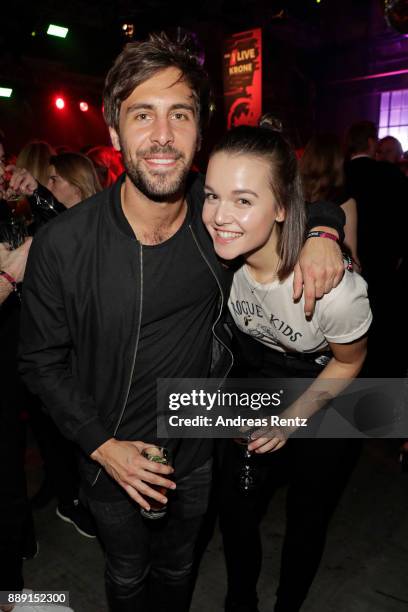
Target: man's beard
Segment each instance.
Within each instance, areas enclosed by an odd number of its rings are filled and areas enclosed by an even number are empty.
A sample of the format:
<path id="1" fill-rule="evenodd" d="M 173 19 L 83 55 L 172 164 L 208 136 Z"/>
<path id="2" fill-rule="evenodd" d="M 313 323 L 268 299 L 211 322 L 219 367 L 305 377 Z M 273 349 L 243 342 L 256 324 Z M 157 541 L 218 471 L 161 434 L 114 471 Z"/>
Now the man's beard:
<path id="1" fill-rule="evenodd" d="M 138 156 L 139 160 L 154 154 L 169 154 L 175 157 L 176 160 L 181 160 L 185 163 L 180 164 L 180 168 L 175 169 L 173 176 L 168 176 L 168 174 L 160 171 L 148 173 L 142 169 L 140 161 L 135 164 L 128 151 L 122 146 L 122 153 L 123 161 L 127 174 L 134 185 L 142 194 L 152 201 L 161 202 L 169 201 L 182 194 L 186 180 L 191 168 L 191 163 L 186 165 L 184 154 L 170 146 L 161 147 L 154 146 L 147 150 L 139 151 Z"/>

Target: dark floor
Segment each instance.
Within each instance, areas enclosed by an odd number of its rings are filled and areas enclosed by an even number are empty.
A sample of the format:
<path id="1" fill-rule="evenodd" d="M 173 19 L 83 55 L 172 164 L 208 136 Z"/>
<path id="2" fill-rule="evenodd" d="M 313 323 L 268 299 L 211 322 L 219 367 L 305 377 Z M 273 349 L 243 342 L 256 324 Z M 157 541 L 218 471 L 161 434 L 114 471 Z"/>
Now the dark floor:
<path id="1" fill-rule="evenodd" d="M 399 442 L 378 440 L 367 442 L 363 454 L 332 522 L 325 555 L 320 570 L 304 608 L 304 612 L 403 612 L 408 610 L 408 474 L 401 474 L 397 460 Z M 55 514 L 55 504 L 50 504 L 47 508 L 34 514 L 41 552 L 36 559 L 26 562 L 25 571 L 26 587 L 35 590 L 70 590 L 70 606 L 77 612 L 106 612 L 103 585 L 103 557 L 97 541 L 81 537 L 71 525 L 62 522 Z M 264 560 L 262 577 L 259 586 L 261 612 L 272 612 L 284 527 L 283 514 L 285 491 L 281 490 L 274 498 L 263 524 Z M 225 589 L 225 572 L 219 532 L 217 528 L 204 556 L 195 590 L 191 612 L 222 612 Z M 28 465 L 29 487 L 32 494 L 42 477 L 41 466 L 35 450 L 31 450 Z"/>

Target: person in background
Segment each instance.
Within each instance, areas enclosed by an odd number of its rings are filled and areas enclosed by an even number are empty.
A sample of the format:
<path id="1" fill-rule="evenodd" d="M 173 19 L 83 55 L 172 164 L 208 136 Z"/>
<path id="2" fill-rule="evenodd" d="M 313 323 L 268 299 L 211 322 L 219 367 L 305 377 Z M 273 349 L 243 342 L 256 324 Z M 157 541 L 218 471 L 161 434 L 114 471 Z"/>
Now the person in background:
<path id="1" fill-rule="evenodd" d="M 55 151 L 48 143 L 40 141 L 34 141 L 25 145 L 17 156 L 15 166 L 18 168 L 24 168 L 41 184 L 46 185 L 48 180 L 48 174 L 51 156 L 55 155 Z"/>
<path id="2" fill-rule="evenodd" d="M 407 245 L 406 234 L 408 206 L 408 183 L 406 178 L 395 164 L 375 160 L 378 141 L 377 126 L 369 121 L 360 121 L 350 126 L 347 136 L 348 159 L 345 164 L 346 189 L 357 204 L 358 222 L 357 235 L 359 259 L 361 263 L 361 272 L 368 284 L 368 291 L 374 318 L 369 334 L 369 347 L 368 356 L 364 368 L 366 377 L 397 377 L 405 375 L 403 368 L 407 329 L 404 302 L 400 295 L 404 288 L 398 271 L 407 256 Z M 398 331 L 399 341 L 395 343 L 395 335 L 389 331 L 389 318 L 391 310 L 393 314 L 393 323 Z M 386 231 L 383 222 L 391 216 L 393 220 L 393 231 Z"/>
<path id="3" fill-rule="evenodd" d="M 71 207 L 99 192 L 102 188 L 92 163 L 84 154 L 69 152 L 51 156 L 48 164 L 45 184 L 40 182 L 27 168 L 21 168 L 14 165 L 7 166 L 3 169 L 12 173 L 9 183 L 9 190 L 18 195 L 32 197 L 38 197 L 46 201 L 52 208 L 55 204 L 59 212 L 62 205 L 65 209 Z"/>
<path id="4" fill-rule="evenodd" d="M 25 554 L 27 529 L 28 525 L 33 526 L 30 508 L 28 500 L 24 467 L 23 434 L 20 418 L 21 400 L 21 386 L 17 371 L 16 337 L 18 333 L 19 317 L 19 310 L 16 306 L 18 299 L 15 286 L 23 280 L 27 258 L 32 239 L 28 238 L 26 242 L 14 251 L 8 250 L 8 245 L 0 243 L 0 369 L 3 382 L 0 397 L 0 570 L 0 591 L 21 591 L 24 585 L 23 574 L 23 558 Z M 0 606 L 0 610 L 11 611 L 12 607 Z M 35 545 L 34 531 L 31 536 Z"/>
<path id="5" fill-rule="evenodd" d="M 110 146 L 97 146 L 90 149 L 86 152 L 87 157 L 93 162 L 101 184 L 103 188 L 111 186 L 119 177 L 124 171 L 124 167 L 122 162 L 120 153 Z"/>
<path id="6" fill-rule="evenodd" d="M 67 152 L 51 157 L 48 172 L 48 176 L 47 187 L 56 199 L 60 202 L 67 208 L 69 208 L 99 192 L 102 188 L 91 160 L 79 153 L 75 153 Z"/>
<path id="7" fill-rule="evenodd" d="M 25 405 L 30 418 L 29 422 L 39 447 L 44 464 L 45 477 L 41 486 L 31 501 L 32 507 L 36 509 L 44 507 L 55 497 L 57 498 L 56 514 L 60 519 L 73 525 L 80 534 L 89 538 L 95 538 L 95 528 L 92 518 L 87 510 L 79 501 L 79 478 L 74 445 L 63 436 L 50 417 L 43 410 L 37 396 L 27 393 Z M 82 155 L 74 153 L 65 153 L 49 158 L 47 168 L 49 189 L 40 184 L 25 168 L 7 167 L 12 173 L 9 183 L 9 190 L 21 195 L 26 195 L 32 206 L 37 205 L 36 200 L 40 199 L 40 208 L 47 205 L 54 210 L 63 211 L 100 190 L 100 185 L 91 161 Z M 34 222 L 29 229 L 36 231 Z M 64 478 L 60 479 L 63 472 Z M 54 217 L 55 212 L 51 211 Z"/>
<path id="8" fill-rule="evenodd" d="M 26 144 L 19 153 L 13 165 L 10 165 L 10 169 L 14 169 L 14 167 L 21 169 L 25 169 L 41 184 L 47 185 L 48 177 L 48 171 L 51 156 L 55 154 L 55 150 L 47 143 L 42 141 L 33 141 Z M 20 198 L 15 204 L 14 215 L 19 218 L 24 218 L 27 224 L 31 224 L 32 220 L 30 205 L 26 198 Z"/>
<path id="9" fill-rule="evenodd" d="M 376 160 L 389 162 L 398 166 L 403 174 L 408 178 L 408 153 L 404 153 L 402 146 L 399 140 L 392 136 L 387 136 L 379 140 L 376 155 Z M 397 311 L 399 320 L 402 324 L 401 329 L 404 329 L 405 337 L 407 336 L 405 318 L 405 290 L 408 278 L 408 263 L 406 255 L 400 263 L 397 269 L 397 277 L 396 281 L 398 302 Z M 406 440 L 401 444 L 400 455 L 400 460 L 403 470 L 407 472 L 408 466 L 408 441 Z M 406 357 L 406 351 L 399 352 L 399 363 L 400 361 L 399 375 L 407 376 L 408 372 L 408 357 Z"/>
<path id="10" fill-rule="evenodd" d="M 342 208 L 346 216 L 344 245 L 349 249 L 356 272 L 361 270 L 358 256 L 357 227 L 358 222 L 356 201 L 346 192 L 344 173 L 344 157 L 340 141 L 335 134 L 317 134 L 308 141 L 300 161 L 300 170 L 306 202 L 310 204 L 322 200 L 334 202 Z"/>
<path id="11" fill-rule="evenodd" d="M 399 140 L 392 136 L 386 136 L 379 140 L 377 146 L 376 155 L 375 157 L 377 161 L 385 161 L 394 164 L 399 164 L 403 157 L 403 149 L 401 144 Z"/>
<path id="12" fill-rule="evenodd" d="M 27 239 L 23 245 L 11 252 L 4 243 L 0 243 L 0 305 L 2 305 L 15 289 L 14 285 L 22 282 L 29 250 L 32 241 L 31 237 Z M 9 277 L 13 280 L 10 282 Z"/>
<path id="13" fill-rule="evenodd" d="M 3 131 L 0 128 L 0 163 L 3 164 L 4 164 L 6 160 L 4 144 L 5 135 Z"/>
<path id="14" fill-rule="evenodd" d="M 402 173 L 408 178 L 408 152 L 405 152 L 403 157 L 399 164 L 399 167 Z"/>

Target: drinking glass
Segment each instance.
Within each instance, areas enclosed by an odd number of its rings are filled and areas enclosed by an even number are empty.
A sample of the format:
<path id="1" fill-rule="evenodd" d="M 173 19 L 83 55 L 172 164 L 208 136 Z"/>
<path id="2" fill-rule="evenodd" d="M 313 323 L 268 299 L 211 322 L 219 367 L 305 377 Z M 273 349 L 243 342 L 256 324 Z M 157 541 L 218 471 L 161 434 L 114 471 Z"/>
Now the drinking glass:
<path id="1" fill-rule="evenodd" d="M 144 449 L 141 455 L 150 461 L 167 465 L 171 464 L 170 452 L 166 447 L 158 446 L 152 446 Z M 167 512 L 167 505 L 150 497 L 145 497 L 150 506 L 150 510 L 141 509 L 141 515 L 145 518 L 153 520 L 163 518 Z M 166 487 L 149 483 L 149 486 L 163 495 L 167 496 L 169 489 Z"/>
<path id="2" fill-rule="evenodd" d="M 256 486 L 256 470 L 253 461 L 253 455 L 252 451 L 248 450 L 248 444 L 252 441 L 251 436 L 254 430 L 250 430 L 244 437 L 234 439 L 235 442 L 241 446 L 241 453 L 238 471 L 238 489 L 244 494 L 249 494 L 255 490 Z"/>

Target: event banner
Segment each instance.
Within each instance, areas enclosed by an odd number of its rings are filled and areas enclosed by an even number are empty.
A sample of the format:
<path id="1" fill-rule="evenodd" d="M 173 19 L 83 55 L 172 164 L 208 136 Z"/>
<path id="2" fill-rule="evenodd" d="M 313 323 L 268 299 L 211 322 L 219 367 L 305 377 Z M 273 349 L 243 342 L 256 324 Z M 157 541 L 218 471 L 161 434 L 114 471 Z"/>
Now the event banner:
<path id="1" fill-rule="evenodd" d="M 233 35 L 224 42 L 223 65 L 224 95 L 228 129 L 241 125 L 257 125 L 262 113 L 262 30 L 258 28 Z"/>
<path id="2" fill-rule="evenodd" d="M 358 378 L 354 380 L 338 379 L 275 378 L 274 379 L 157 379 L 157 433 L 159 438 L 239 438 L 247 436 L 274 437 L 278 433 L 285 437 L 318 438 L 408 438 L 408 379 L 368 379 Z"/>

